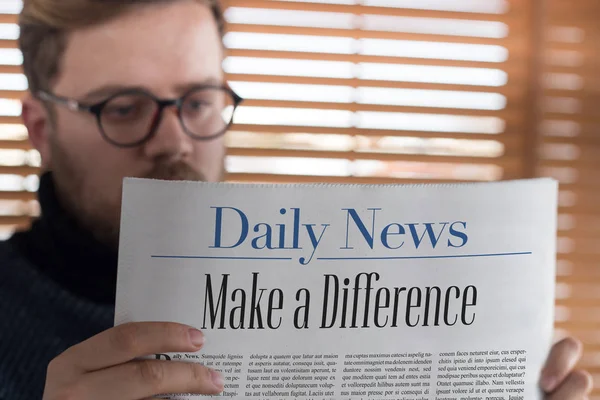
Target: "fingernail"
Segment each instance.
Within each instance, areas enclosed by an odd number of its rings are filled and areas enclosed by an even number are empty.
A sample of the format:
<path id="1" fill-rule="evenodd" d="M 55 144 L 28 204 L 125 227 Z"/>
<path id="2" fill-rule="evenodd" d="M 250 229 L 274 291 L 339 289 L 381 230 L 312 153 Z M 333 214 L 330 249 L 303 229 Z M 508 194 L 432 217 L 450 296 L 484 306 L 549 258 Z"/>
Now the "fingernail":
<path id="1" fill-rule="evenodd" d="M 224 387 L 224 381 L 222 376 L 218 371 L 212 370 L 211 371 L 211 377 L 214 385 L 220 390 L 222 390 Z"/>
<path id="2" fill-rule="evenodd" d="M 199 347 L 203 346 L 205 340 L 204 336 L 201 331 L 200 331 L 196 329 L 190 329 L 189 333 L 190 339 L 190 340 L 194 346 Z"/>
<path id="3" fill-rule="evenodd" d="M 555 378 L 551 376 L 547 376 L 542 379 L 542 389 L 547 392 L 551 392 L 555 388 L 556 384 L 556 378 Z"/>

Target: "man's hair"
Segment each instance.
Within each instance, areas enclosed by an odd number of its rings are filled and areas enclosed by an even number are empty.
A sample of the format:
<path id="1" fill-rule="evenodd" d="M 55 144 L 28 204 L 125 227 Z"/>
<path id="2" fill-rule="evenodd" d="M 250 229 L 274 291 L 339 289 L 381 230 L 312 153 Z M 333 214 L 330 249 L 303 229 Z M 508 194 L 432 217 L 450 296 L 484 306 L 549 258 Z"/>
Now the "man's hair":
<path id="1" fill-rule="evenodd" d="M 68 36 L 70 32 L 87 27 L 101 24 L 117 17 L 140 5 L 172 2 L 184 0 L 24 0 L 23 9 L 19 18 L 20 32 L 19 45 L 23 55 L 23 64 L 24 72 L 28 80 L 30 91 L 34 94 L 40 90 L 49 90 L 52 80 L 56 78 L 60 72 L 61 59 L 64 53 Z M 216 21 L 222 38 L 224 34 L 225 23 L 222 9 L 218 0 L 193 0 L 208 5 Z"/>

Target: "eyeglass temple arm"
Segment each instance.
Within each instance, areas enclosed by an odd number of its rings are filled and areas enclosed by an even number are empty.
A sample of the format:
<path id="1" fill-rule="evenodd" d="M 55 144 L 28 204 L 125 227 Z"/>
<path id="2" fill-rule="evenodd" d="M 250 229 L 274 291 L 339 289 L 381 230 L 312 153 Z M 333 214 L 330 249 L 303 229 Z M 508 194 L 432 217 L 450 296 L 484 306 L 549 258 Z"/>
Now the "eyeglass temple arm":
<path id="1" fill-rule="evenodd" d="M 61 104 L 65 106 L 69 109 L 73 111 L 89 111 L 90 107 L 86 105 L 82 104 L 75 100 L 66 98 L 59 96 L 43 91 L 38 91 L 37 96 L 42 100 L 56 103 Z"/>
<path id="2" fill-rule="evenodd" d="M 244 98 L 237 94 L 236 92 L 232 91 L 233 97 L 234 95 L 235 103 L 238 106 L 244 102 Z"/>

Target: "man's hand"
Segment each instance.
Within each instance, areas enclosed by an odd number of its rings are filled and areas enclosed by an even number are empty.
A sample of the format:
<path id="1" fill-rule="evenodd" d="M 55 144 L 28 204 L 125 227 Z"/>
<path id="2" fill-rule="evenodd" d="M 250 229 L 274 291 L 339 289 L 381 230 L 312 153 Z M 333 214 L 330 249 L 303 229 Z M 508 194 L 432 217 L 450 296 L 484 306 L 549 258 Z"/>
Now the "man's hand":
<path id="1" fill-rule="evenodd" d="M 171 352 L 196 352 L 202 347 L 204 340 L 202 333 L 183 325 L 171 323 L 132 323 L 113 328 L 67 350 L 51 362 L 48 369 L 43 400 L 66 400 L 70 399 L 87 400 L 130 400 L 146 398 L 162 394 L 177 393 L 218 394 L 224 389 L 223 380 L 219 373 L 199 364 L 153 360 L 135 360 L 140 357 Z"/>
<path id="2" fill-rule="evenodd" d="M 573 338 L 566 338 L 553 346 L 545 366 L 543 370 L 540 384 L 546 395 L 546 400 L 581 400 L 586 399 L 592 389 L 593 385 L 592 378 L 588 372 L 574 369 L 581 357 L 582 353 L 582 343 Z"/>

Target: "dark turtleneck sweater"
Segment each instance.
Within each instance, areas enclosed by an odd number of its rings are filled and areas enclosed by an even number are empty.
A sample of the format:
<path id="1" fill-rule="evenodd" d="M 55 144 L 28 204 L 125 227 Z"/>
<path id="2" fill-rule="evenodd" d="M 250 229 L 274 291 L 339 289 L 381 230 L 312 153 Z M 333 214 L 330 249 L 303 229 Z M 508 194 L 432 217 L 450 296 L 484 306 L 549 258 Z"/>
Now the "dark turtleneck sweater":
<path id="1" fill-rule="evenodd" d="M 68 348 L 89 338 L 113 326 L 114 304 L 117 269 L 117 253 L 96 241 L 90 233 L 81 228 L 71 216 L 62 208 L 56 196 L 52 174 L 47 172 L 41 178 L 38 194 L 42 212 L 40 218 L 33 223 L 30 230 L 15 234 L 10 240 L 0 243 L 0 400 L 30 400 L 42 398 L 47 366 L 51 360 Z"/>

